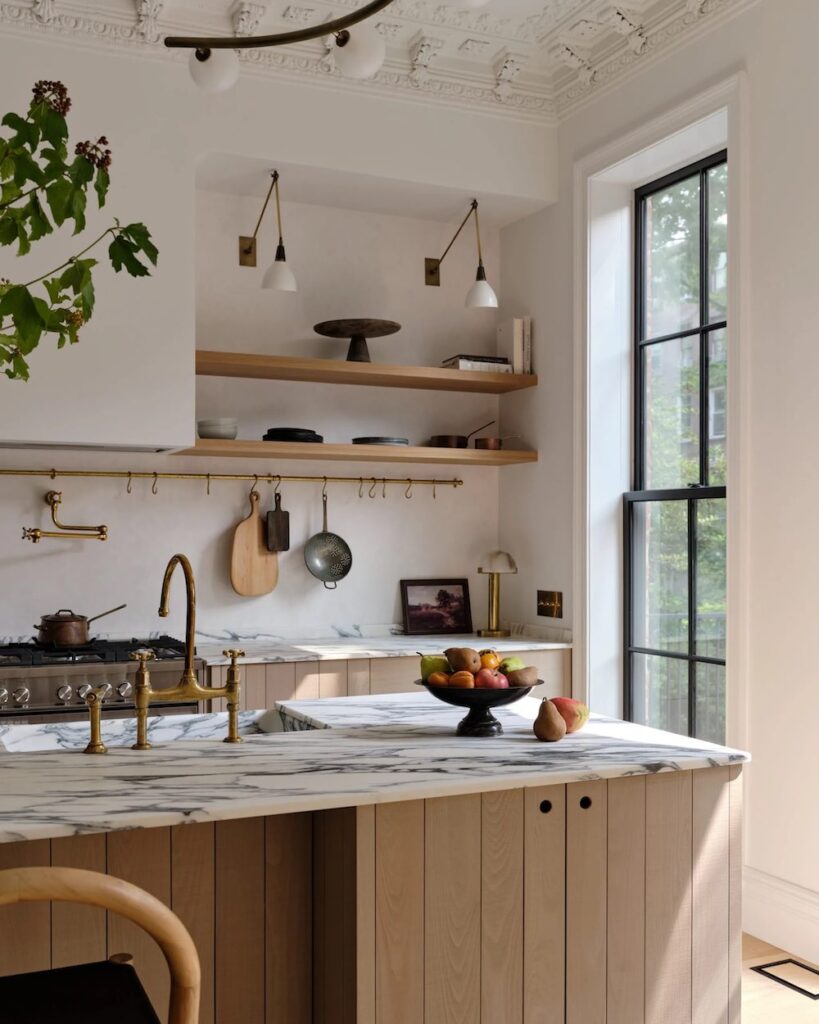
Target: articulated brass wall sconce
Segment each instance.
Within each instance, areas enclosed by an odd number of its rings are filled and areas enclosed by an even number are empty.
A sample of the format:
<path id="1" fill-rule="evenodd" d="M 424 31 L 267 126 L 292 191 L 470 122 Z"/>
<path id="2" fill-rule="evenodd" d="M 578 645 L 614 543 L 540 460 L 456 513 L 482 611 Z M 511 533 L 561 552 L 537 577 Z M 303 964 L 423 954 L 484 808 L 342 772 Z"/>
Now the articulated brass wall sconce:
<path id="1" fill-rule="evenodd" d="M 287 263 L 282 234 L 282 222 L 280 204 L 279 182 L 280 174 L 275 169 L 272 173 L 272 180 L 263 207 L 252 236 L 239 236 L 239 261 L 241 266 L 253 267 L 257 266 L 257 236 L 268 206 L 271 196 L 275 192 L 278 233 L 278 242 L 274 260 L 263 277 L 261 288 L 294 293 L 297 289 L 296 279 Z"/>
<path id="2" fill-rule="evenodd" d="M 475 282 L 469 290 L 466 297 L 465 304 L 467 308 L 494 308 L 498 306 L 498 300 L 496 294 L 487 281 L 483 262 L 478 209 L 478 201 L 473 199 L 469 210 L 440 259 L 429 258 L 425 259 L 425 282 L 427 286 L 440 287 L 440 266 L 470 218 L 474 213 L 475 221 L 478 256 L 478 266 Z"/>
<path id="3" fill-rule="evenodd" d="M 83 526 L 67 525 L 60 522 L 57 517 L 57 510 L 62 500 L 62 492 L 50 491 L 45 496 L 44 501 L 50 506 L 53 525 L 57 527 L 55 531 L 47 531 L 36 528 L 23 528 L 23 539 L 36 543 L 45 538 L 96 540 L 104 541 L 108 539 L 108 529 L 107 525 L 91 526 Z"/>

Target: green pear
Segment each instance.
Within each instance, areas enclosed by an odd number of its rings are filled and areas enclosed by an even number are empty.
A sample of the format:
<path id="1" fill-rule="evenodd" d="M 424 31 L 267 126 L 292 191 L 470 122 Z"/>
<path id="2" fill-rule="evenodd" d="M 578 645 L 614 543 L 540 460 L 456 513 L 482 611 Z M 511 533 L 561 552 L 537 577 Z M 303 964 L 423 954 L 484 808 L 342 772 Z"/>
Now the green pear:
<path id="1" fill-rule="evenodd" d="M 499 671 L 508 676 L 510 672 L 518 671 L 526 667 L 525 663 L 519 656 L 510 656 L 504 659 L 503 659 L 499 667 Z"/>
<path id="2" fill-rule="evenodd" d="M 451 671 L 447 658 L 442 655 L 421 655 L 421 677 L 425 683 L 433 672 L 442 672 L 448 675 Z"/>

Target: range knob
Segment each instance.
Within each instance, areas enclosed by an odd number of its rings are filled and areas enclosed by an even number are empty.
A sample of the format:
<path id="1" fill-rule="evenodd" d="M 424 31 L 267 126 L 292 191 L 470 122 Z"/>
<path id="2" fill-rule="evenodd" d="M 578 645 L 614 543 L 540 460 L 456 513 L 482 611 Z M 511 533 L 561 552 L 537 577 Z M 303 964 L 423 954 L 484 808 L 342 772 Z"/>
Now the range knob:
<path id="1" fill-rule="evenodd" d="M 100 701 L 104 701 L 111 695 L 113 688 L 110 683 L 106 683 L 97 689 L 97 691 Z"/>
<path id="2" fill-rule="evenodd" d="M 91 693 L 92 688 L 89 684 L 85 683 L 77 687 L 77 695 L 80 700 L 84 702 L 87 696 Z"/>
<path id="3" fill-rule="evenodd" d="M 9 700 L 9 694 L 8 689 L 4 687 L 0 687 L 0 710 L 3 710 L 7 704 Z"/>
<path id="4" fill-rule="evenodd" d="M 127 700 L 133 694 L 133 685 L 128 681 L 124 681 L 117 686 L 117 694 L 122 701 Z"/>
<path id="5" fill-rule="evenodd" d="M 66 705 L 71 702 L 73 695 L 73 689 L 71 685 L 67 684 L 62 684 L 57 688 L 56 697 L 61 704 Z"/>
<path id="6" fill-rule="evenodd" d="M 27 708 L 30 700 L 30 691 L 27 687 L 23 686 L 14 690 L 12 696 L 16 705 L 21 708 Z"/>

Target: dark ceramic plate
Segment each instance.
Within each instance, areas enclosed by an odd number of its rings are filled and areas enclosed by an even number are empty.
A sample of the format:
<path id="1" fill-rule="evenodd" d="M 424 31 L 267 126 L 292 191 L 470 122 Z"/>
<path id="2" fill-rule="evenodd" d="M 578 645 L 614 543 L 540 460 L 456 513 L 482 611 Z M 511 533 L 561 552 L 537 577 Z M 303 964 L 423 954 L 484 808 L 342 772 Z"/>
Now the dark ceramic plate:
<path id="1" fill-rule="evenodd" d="M 270 428 L 263 437 L 262 439 L 268 441 L 294 442 L 311 443 L 322 443 L 324 439 L 313 430 L 297 428 Z"/>
<path id="2" fill-rule="evenodd" d="M 409 440 L 405 438 L 379 437 L 359 437 L 351 439 L 353 444 L 391 445 L 402 446 L 408 446 Z"/>
<path id="3" fill-rule="evenodd" d="M 457 735 L 481 737 L 499 735 L 503 732 L 501 724 L 491 713 L 492 708 L 512 704 L 530 693 L 533 688 L 544 684 L 542 679 L 532 686 L 520 686 L 501 689 L 487 688 L 462 688 L 432 685 L 416 679 L 416 685 L 423 687 L 436 698 L 453 706 L 468 708 L 470 713 L 458 724 Z"/>

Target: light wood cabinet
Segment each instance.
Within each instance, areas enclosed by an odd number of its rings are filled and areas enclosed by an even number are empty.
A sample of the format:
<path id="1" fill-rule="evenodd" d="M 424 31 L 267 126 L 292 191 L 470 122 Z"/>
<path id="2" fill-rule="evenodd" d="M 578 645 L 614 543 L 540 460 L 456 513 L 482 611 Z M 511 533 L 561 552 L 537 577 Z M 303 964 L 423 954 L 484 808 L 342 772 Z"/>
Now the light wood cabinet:
<path id="1" fill-rule="evenodd" d="M 688 772 L 437 798 L 280 816 L 0 845 L 0 867 L 54 863 L 89 865 L 138 883 L 170 905 L 190 928 L 204 966 L 202 1021 L 208 1024 L 704 1024 L 739 1024 L 741 768 L 719 767 Z M 158 1008 L 167 994 L 167 970 L 154 945 L 112 914 L 106 931 L 100 912 L 30 904 L 0 910 L 0 974 L 23 972 L 128 951 Z"/>

